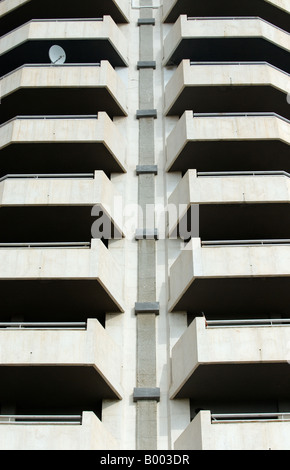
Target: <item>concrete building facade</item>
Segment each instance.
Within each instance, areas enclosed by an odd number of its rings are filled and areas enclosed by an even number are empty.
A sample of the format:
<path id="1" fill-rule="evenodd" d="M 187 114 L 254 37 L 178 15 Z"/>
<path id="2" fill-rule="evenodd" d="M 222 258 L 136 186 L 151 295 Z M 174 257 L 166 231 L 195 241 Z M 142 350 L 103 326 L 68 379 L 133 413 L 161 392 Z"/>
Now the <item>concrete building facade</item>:
<path id="1" fill-rule="evenodd" d="M 0 160 L 0 380 L 0 449 L 5 450 L 224 450 L 290 450 L 290 314 L 288 304 L 290 281 L 290 76 L 290 0 L 201 1 L 183 0 L 50 0 L 0 0 Z"/>

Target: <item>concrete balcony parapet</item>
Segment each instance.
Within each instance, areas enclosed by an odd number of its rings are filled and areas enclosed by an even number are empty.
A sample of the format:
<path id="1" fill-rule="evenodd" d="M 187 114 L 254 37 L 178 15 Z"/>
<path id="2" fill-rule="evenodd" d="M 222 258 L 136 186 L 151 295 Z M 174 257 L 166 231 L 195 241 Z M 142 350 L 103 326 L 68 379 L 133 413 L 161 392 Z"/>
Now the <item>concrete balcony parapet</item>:
<path id="1" fill-rule="evenodd" d="M 66 61 L 70 63 L 95 63 L 104 60 L 108 60 L 112 66 L 128 66 L 127 49 L 127 39 L 110 16 L 103 16 L 102 18 L 89 19 L 32 20 L 1 37 L 0 48 L 0 62 L 3 75 L 27 63 L 50 63 L 49 54 L 49 50 L 52 44 L 56 44 L 64 48 L 66 55 Z"/>
<path id="2" fill-rule="evenodd" d="M 63 7 L 67 13 L 67 17 L 70 17 L 70 2 L 66 0 L 62 0 L 62 8 L 60 8 L 59 2 L 51 1 L 49 6 L 44 1 L 40 0 L 36 1 L 32 0 L 2 0 L 0 4 L 0 17 L 14 13 L 20 10 L 23 17 L 25 16 L 27 7 L 33 10 L 34 18 L 42 18 L 42 15 L 48 14 L 48 18 L 60 18 L 63 12 Z M 104 14 L 110 14 L 116 22 L 128 22 L 128 17 L 129 7 L 126 0 L 107 0 L 99 2 L 97 5 L 90 1 L 85 0 L 80 7 L 80 17 L 83 11 L 90 12 L 94 16 L 92 17 L 100 16 Z M 73 9 L 74 13 L 76 11 L 74 7 Z"/>
<path id="3" fill-rule="evenodd" d="M 188 60 L 183 60 L 167 84 L 165 90 L 165 115 L 181 115 L 190 107 L 196 112 L 219 112 L 242 111 L 246 112 L 255 111 L 272 111 L 288 117 L 289 105 L 286 98 L 290 90 L 290 78 L 288 74 L 266 63 L 261 62 L 241 63 L 232 62 L 218 63 L 192 63 Z"/>
<path id="4" fill-rule="evenodd" d="M 287 16 L 290 12 L 288 0 L 249 0 L 239 4 L 235 4 L 228 0 L 220 0 L 217 10 L 215 2 L 197 2 L 193 3 L 189 0 L 164 0 L 163 5 L 163 21 L 168 22 L 174 22 L 180 14 L 186 13 L 190 16 L 198 16 L 202 17 L 209 16 L 217 16 L 217 12 L 218 10 L 220 16 L 259 16 L 265 19 L 272 19 L 273 22 L 282 28 L 287 24 L 288 17 Z"/>
<path id="5" fill-rule="evenodd" d="M 99 239 L 92 239 L 90 248 L 84 247 L 45 247 L 27 248 L 23 247 L 1 248 L 0 253 L 1 264 L 0 271 L 0 279 L 7 294 L 3 299 L 4 310 L 8 311 L 10 307 L 17 308 L 19 312 L 23 308 L 28 307 L 24 301 L 16 307 L 11 306 L 15 299 L 9 299 L 8 284 L 13 288 L 13 282 L 18 281 L 19 287 L 25 289 L 23 295 L 29 295 L 27 285 L 38 283 L 39 295 L 43 296 L 48 294 L 41 294 L 41 290 L 49 288 L 49 283 L 40 281 L 51 281 L 50 294 L 45 305 L 39 310 L 37 296 L 35 290 L 34 308 L 39 312 L 38 317 L 41 322 L 42 314 L 50 302 L 55 303 L 55 307 L 47 307 L 51 312 L 47 317 L 61 320 L 61 316 L 66 309 L 66 318 L 73 322 L 74 316 L 74 308 L 87 317 L 91 315 L 89 311 L 97 313 L 103 311 L 124 312 L 122 269 L 111 253 Z M 64 287 L 66 284 L 72 288 L 65 293 Z M 82 304 L 85 300 L 90 304 L 83 308 Z M 54 284 L 57 289 L 58 294 L 53 294 Z M 85 292 L 86 287 L 90 292 Z M 31 303 L 31 309 L 32 313 L 33 308 Z"/>
<path id="6" fill-rule="evenodd" d="M 290 200 L 290 176 L 282 172 L 259 172 L 251 174 L 246 172 L 236 172 L 206 173 L 199 173 L 195 170 L 190 170 L 189 169 L 167 200 L 170 207 L 175 207 L 178 209 L 169 220 L 168 232 L 170 236 L 180 222 L 193 205 L 198 205 L 201 211 L 203 205 L 212 205 L 215 212 L 217 205 L 248 205 L 256 205 L 260 208 L 264 205 L 269 204 L 273 204 L 273 211 L 277 209 L 277 204 L 286 204 L 288 208 Z"/>
<path id="7" fill-rule="evenodd" d="M 167 138 L 167 171 L 178 171 L 193 168 L 202 171 L 209 171 L 228 170 L 245 169 L 254 170 L 278 169 L 287 171 L 290 137 L 290 129 L 289 122 L 272 113 L 226 114 L 195 114 L 191 111 L 185 111 Z M 281 146 L 279 158 L 284 154 L 285 158 L 279 169 L 280 161 L 271 162 L 271 154 L 267 153 L 273 144 Z M 231 146 L 230 154 L 224 153 L 227 145 Z M 246 161 L 250 153 L 251 161 Z M 233 148 L 236 142 L 238 148 Z M 258 145 L 260 153 L 256 150 Z M 212 146 L 214 144 L 214 153 Z"/>
<path id="8" fill-rule="evenodd" d="M 122 234 L 122 212 L 117 210 L 118 202 L 121 203 L 121 198 L 110 179 L 105 175 L 103 171 L 95 171 L 90 178 L 75 175 L 64 177 L 65 175 L 57 177 L 41 175 L 28 177 L 24 174 L 22 179 L 20 175 L 11 175 L 0 182 L 0 206 L 8 208 L 21 207 L 24 209 L 29 206 L 40 207 L 56 206 L 60 207 L 83 206 L 98 207 L 101 212 L 103 212 L 112 223 L 119 234 Z"/>
<path id="9" fill-rule="evenodd" d="M 0 448 L 3 450 L 115 450 L 119 449 L 119 444 L 93 412 L 82 412 L 82 417 L 81 424 L 77 425 L 73 425 L 69 423 L 59 424 L 52 424 L 34 423 L 23 424 L 19 423 L 15 424 L 10 424 L 6 423 L 0 426 L 0 431 L 1 441 Z"/>
<path id="10" fill-rule="evenodd" d="M 290 38 L 287 32 L 258 17 L 218 18 L 220 17 L 204 18 L 190 18 L 185 15 L 180 15 L 165 38 L 164 43 L 164 65 L 178 65 L 182 59 L 188 59 L 198 61 L 223 60 L 261 60 L 269 62 L 282 69 L 288 71 L 287 60 L 290 48 Z M 222 50 L 217 54 L 215 46 L 217 40 L 235 40 L 236 45 L 234 52 L 227 49 L 229 42 L 225 42 L 219 46 Z M 262 40 L 265 42 L 264 49 L 255 45 Z M 249 45 L 245 40 L 250 40 L 252 45 L 251 49 L 245 50 Z M 273 51 L 279 51 L 280 58 L 274 57 Z M 209 48 L 209 42 L 213 45 Z"/>
<path id="11" fill-rule="evenodd" d="M 2 366 L 59 366 L 63 368 L 67 366 L 74 366 L 91 367 L 98 376 L 117 398 L 122 398 L 121 375 L 121 356 L 119 348 L 107 332 L 96 319 L 88 319 L 86 329 L 69 329 L 69 325 L 65 328 L 56 329 L 57 327 L 50 329 L 49 325 L 41 327 L 41 324 L 34 329 L 26 328 L 3 328 L 0 322 L 0 336 L 1 340 L 0 357 L 0 375 L 2 370 Z"/>
<path id="12" fill-rule="evenodd" d="M 261 316 L 275 312 L 281 314 L 286 312 L 286 292 L 289 287 L 290 271 L 290 249 L 289 242 L 272 243 L 266 244 L 250 241 L 231 243 L 212 242 L 207 245 L 201 243 L 200 238 L 194 238 L 183 249 L 178 257 L 173 263 L 170 270 L 170 288 L 169 311 L 186 311 L 197 315 L 204 311 L 206 317 L 210 314 L 225 318 L 226 314 L 234 316 L 243 315 Z M 279 300 L 272 294 L 276 289 L 280 289 Z M 203 294 L 205 285 L 208 289 L 207 295 Z M 225 288 L 228 295 L 223 294 Z"/>
<path id="13" fill-rule="evenodd" d="M 249 421 L 241 419 L 240 421 L 216 422 L 213 420 L 210 411 L 202 410 L 194 419 L 176 441 L 174 446 L 175 450 L 270 450 L 289 450 L 289 442 L 287 438 L 289 432 L 290 424 L 290 420 L 283 420 L 283 417 L 273 420 L 265 418 L 257 419 L 253 414 L 253 419 Z"/>
<path id="14" fill-rule="evenodd" d="M 3 77 L 2 76 L 0 93 L 2 112 L 1 122 L 7 121 L 17 115 L 70 114 L 83 115 L 95 114 L 100 108 L 111 116 L 127 116 L 127 98 L 125 85 L 108 61 L 101 61 L 100 64 L 66 64 L 55 67 L 45 64 L 39 64 L 25 65 Z"/>
<path id="15" fill-rule="evenodd" d="M 172 349 L 172 382 L 170 390 L 171 398 L 175 398 L 198 373 L 199 366 L 205 367 L 207 365 L 213 366 L 228 365 L 257 365 L 273 363 L 283 363 L 289 366 L 290 352 L 290 326 L 282 323 L 277 326 L 253 321 L 243 327 L 243 322 L 224 327 L 222 322 L 216 327 L 207 326 L 206 319 L 198 316 L 190 325 Z"/>
<path id="16" fill-rule="evenodd" d="M 34 162 L 36 167 L 40 167 L 47 158 L 47 164 L 57 172 L 61 173 L 68 172 L 86 172 L 101 168 L 105 171 L 125 171 L 125 143 L 123 137 L 113 122 L 106 113 L 100 112 L 95 116 L 20 116 L 0 126 L 0 132 L 2 167 L 8 169 L 7 173 L 17 173 L 12 168 L 14 159 L 19 159 L 19 149 L 23 144 L 23 153 L 29 147 L 29 152 L 21 155 L 21 162 L 16 163 L 17 172 L 22 172 L 19 168 L 27 166 L 29 173 L 42 173 L 38 170 L 33 170 Z M 5 156 L 8 152 L 9 156 L 8 161 L 4 164 Z M 53 155 L 51 148 L 48 144 L 53 144 L 54 150 Z M 51 172 L 43 169 L 43 174 Z M 34 161 L 29 169 L 30 160 Z M 38 150 L 40 145 L 43 151 Z M 79 152 L 82 146 L 81 157 Z M 63 171 L 64 167 L 68 170 Z"/>
<path id="17" fill-rule="evenodd" d="M 109 251 L 99 239 L 92 240 L 90 249 L 73 248 L 49 249 L 29 249 L 21 248 L 0 250 L 0 257 L 3 261 L 0 271 L 0 278 L 3 279 L 72 279 L 92 279 L 99 280 L 106 290 L 110 292 L 118 307 L 122 312 L 121 282 L 121 271 L 116 262 Z"/>

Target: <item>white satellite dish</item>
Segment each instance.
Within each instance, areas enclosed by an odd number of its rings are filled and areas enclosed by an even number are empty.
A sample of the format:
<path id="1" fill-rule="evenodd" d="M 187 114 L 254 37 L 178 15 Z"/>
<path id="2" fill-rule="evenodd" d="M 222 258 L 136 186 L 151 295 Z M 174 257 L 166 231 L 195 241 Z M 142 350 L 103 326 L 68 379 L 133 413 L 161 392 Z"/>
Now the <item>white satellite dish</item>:
<path id="1" fill-rule="evenodd" d="M 52 64 L 62 64 L 65 62 L 66 58 L 66 54 L 64 50 L 61 46 L 55 45 L 53 45 L 49 50 L 49 57 L 51 61 Z"/>

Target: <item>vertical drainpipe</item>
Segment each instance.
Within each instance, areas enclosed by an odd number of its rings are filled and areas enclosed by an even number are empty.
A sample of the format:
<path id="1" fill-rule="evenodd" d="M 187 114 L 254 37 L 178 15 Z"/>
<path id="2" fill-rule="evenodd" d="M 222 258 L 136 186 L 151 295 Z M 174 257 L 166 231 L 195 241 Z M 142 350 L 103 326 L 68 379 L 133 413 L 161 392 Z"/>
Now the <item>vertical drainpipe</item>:
<path id="1" fill-rule="evenodd" d="M 137 66 L 139 73 L 139 107 L 136 116 L 139 121 L 139 159 L 136 171 L 138 178 L 138 202 L 140 210 L 139 226 L 136 232 L 136 238 L 138 245 L 138 298 L 135 307 L 137 330 L 137 366 L 136 387 L 134 391 L 134 400 L 136 404 L 136 450 L 152 450 L 157 449 L 157 409 L 160 393 L 156 385 L 157 376 L 156 371 L 156 317 L 159 313 L 159 306 L 156 300 L 156 266 L 155 259 L 158 234 L 156 233 L 154 217 L 146 218 L 146 212 L 148 208 L 153 209 L 155 202 L 155 177 L 157 170 L 155 163 L 154 120 L 158 117 L 154 105 L 154 72 L 155 68 L 153 40 L 153 29 L 156 21 L 153 17 L 152 0 L 140 0 L 140 13 L 138 21 L 140 45 L 139 50 L 139 60 Z"/>

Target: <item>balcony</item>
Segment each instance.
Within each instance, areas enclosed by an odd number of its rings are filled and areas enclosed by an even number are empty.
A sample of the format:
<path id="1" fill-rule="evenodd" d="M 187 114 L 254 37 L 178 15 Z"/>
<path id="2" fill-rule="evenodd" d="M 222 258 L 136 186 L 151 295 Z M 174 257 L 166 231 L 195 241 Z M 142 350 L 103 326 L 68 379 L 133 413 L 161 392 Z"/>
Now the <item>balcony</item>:
<path id="1" fill-rule="evenodd" d="M 71 64 L 90 63 L 94 64 L 103 60 L 108 60 L 113 67 L 122 67 L 127 66 L 127 40 L 119 28 L 109 15 L 102 18 L 92 19 L 35 20 L 32 20 L 9 33 L 1 37 L 0 50 L 0 65 L 1 75 L 4 75 L 26 64 L 50 64 L 49 51 L 50 47 L 56 44 L 60 46 L 65 50 L 67 63 Z"/>
<path id="2" fill-rule="evenodd" d="M 164 42 L 164 65 L 178 65 L 184 58 L 197 62 L 204 61 L 208 62 L 213 61 L 264 61 L 283 70 L 288 73 L 290 72 L 289 60 L 290 40 L 288 33 L 257 17 L 223 18 L 190 18 L 182 14 L 175 23 L 167 35 Z"/>
<path id="3" fill-rule="evenodd" d="M 2 77 L 0 94 L 1 104 L 1 115 L 0 122 L 2 123 L 20 115 L 93 115 L 98 111 L 105 111 L 110 117 L 127 115 L 126 92 L 124 84 L 108 61 L 103 61 L 99 64 L 79 64 L 78 66 L 66 64 L 55 67 L 44 65 L 26 65 Z"/>
<path id="4" fill-rule="evenodd" d="M 8 404 L 13 407 L 16 415 L 35 415 L 80 414 L 85 410 L 92 411 L 101 419 L 100 406 L 103 399 L 119 400 L 122 396 L 121 377 L 121 357 L 119 348 L 96 319 L 88 319 L 84 328 L 77 327 L 73 329 L 70 325 L 62 327 L 52 327 L 48 324 L 40 324 L 26 327 L 24 322 L 21 328 L 13 327 L 14 323 L 0 324 L 1 349 L 0 354 L 0 375 L 2 384 L 0 394 L 2 407 Z"/>
<path id="5" fill-rule="evenodd" d="M 251 171 L 282 170 L 289 172 L 290 168 L 289 159 L 290 128 L 289 121 L 273 113 L 221 114 L 195 114 L 191 111 L 186 111 L 179 120 L 167 138 L 167 171 L 182 171 L 183 173 L 192 168 L 198 171 Z"/>
<path id="6" fill-rule="evenodd" d="M 99 239 L 93 239 L 90 245 L 69 243 L 59 244 L 42 243 L 35 245 L 26 244 L 21 245 L 13 244 L 1 246 L 0 253 L 0 278 L 1 308 L 0 321 L 9 321 L 16 316 L 25 321 L 32 322 L 36 321 L 41 322 L 54 321 L 58 322 L 77 321 L 84 321 L 88 318 L 96 318 L 103 323 L 106 312 L 119 313 L 124 312 L 123 299 L 123 292 L 122 269 L 111 253 Z"/>
<path id="7" fill-rule="evenodd" d="M 0 34 L 1 36 L 12 30 L 33 19 L 48 19 L 81 18 L 85 19 L 90 18 L 101 17 L 109 14 L 116 23 L 128 23 L 128 7 L 125 0 L 99 0 L 95 2 L 91 0 L 84 0 L 81 2 L 72 2 L 69 0 L 63 0 L 60 2 L 56 0 L 51 0 L 47 2 L 44 0 L 2 0 L 0 7 Z"/>
<path id="8" fill-rule="evenodd" d="M 264 318 L 268 316 L 289 317 L 288 293 L 290 286 L 290 240 L 261 240 L 209 241 L 203 242 L 198 238 L 194 238 L 186 245 L 170 268 L 170 289 L 169 312 L 186 312 L 194 317 L 204 315 L 211 320 L 217 318 Z"/>
<path id="9" fill-rule="evenodd" d="M 290 107 L 287 101 L 287 94 L 290 89 L 290 78 L 288 74 L 266 63 L 192 63 L 188 60 L 183 60 L 168 83 L 165 90 L 165 114 L 181 116 L 186 110 L 190 109 L 197 113 L 266 112 L 273 112 L 289 119 L 290 115 Z"/>
<path id="10" fill-rule="evenodd" d="M 108 174 L 115 172 L 125 172 L 125 143 L 123 137 L 106 113 L 100 112 L 95 116 L 20 116 L 0 126 L 0 139 L 1 177 L 7 174 L 32 173 L 40 174 L 45 173 L 91 173 L 97 170 L 102 170 Z"/>
<path id="11" fill-rule="evenodd" d="M 262 416 L 254 414 L 248 418 L 245 419 L 243 415 L 234 419 L 230 418 L 227 422 L 216 420 L 215 416 L 212 416 L 210 411 L 201 411 L 176 441 L 174 446 L 175 450 L 289 450 L 289 442 L 288 438 L 290 427 L 289 414 L 282 415 L 278 413 Z"/>
<path id="12" fill-rule="evenodd" d="M 236 406 L 252 407 L 256 402 L 262 411 L 276 410 L 277 403 L 289 401 L 290 381 L 289 363 L 290 351 L 290 319 L 287 323 L 277 319 L 277 323 L 270 324 L 270 320 L 259 323 L 254 321 L 244 324 L 238 321 L 228 325 L 226 321 L 220 323 L 216 326 L 211 326 L 211 323 L 207 324 L 205 319 L 198 317 L 193 321 L 172 349 L 172 382 L 170 390 L 170 398 L 190 398 L 194 409 L 210 409 L 215 413 L 222 408 L 228 412 Z"/>
<path id="13" fill-rule="evenodd" d="M 118 444 L 102 423 L 93 412 L 83 412 L 81 416 L 77 416 L 78 422 L 72 424 L 70 416 L 51 416 L 51 422 L 43 423 L 42 417 L 25 417 L 24 422 L 13 422 L 14 416 L 9 423 L 9 418 L 0 424 L 0 449 L 3 450 L 101 450 L 115 450 L 119 448 Z"/>
<path id="14" fill-rule="evenodd" d="M 164 0 L 163 5 L 163 19 L 165 22 L 172 23 L 176 21 L 179 16 L 186 13 L 189 17 L 214 17 L 221 16 L 225 17 L 252 16 L 258 16 L 266 20 L 287 31 L 289 31 L 289 5 L 286 0 L 243 0 L 243 2 L 233 2 L 230 0 L 220 0 L 218 3 L 214 0 L 208 0 L 205 2 L 193 2 L 190 0 Z"/>
<path id="15" fill-rule="evenodd" d="M 290 175 L 284 172 L 197 172 L 193 169 L 188 171 L 167 200 L 170 210 L 169 225 L 168 232 L 170 237 L 180 237 L 185 241 L 191 236 L 199 236 L 203 241 L 210 240 L 231 240 L 287 239 L 290 232 L 289 204 L 290 200 Z"/>
<path id="16" fill-rule="evenodd" d="M 112 183 L 102 171 L 97 171 L 92 174 L 68 175 L 8 175 L 0 180 L 0 222 L 1 228 L 0 243 L 40 243 L 48 242 L 52 243 L 83 242 L 90 243 L 93 236 L 97 235 L 92 233 L 93 224 L 102 222 L 99 237 L 105 240 L 116 238 L 120 239 L 123 235 L 122 226 L 122 212 L 118 209 L 121 200 Z"/>

